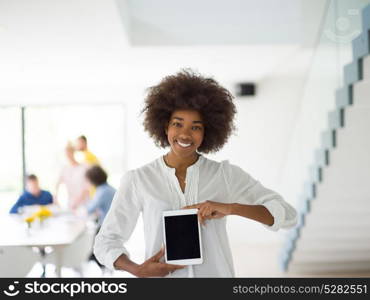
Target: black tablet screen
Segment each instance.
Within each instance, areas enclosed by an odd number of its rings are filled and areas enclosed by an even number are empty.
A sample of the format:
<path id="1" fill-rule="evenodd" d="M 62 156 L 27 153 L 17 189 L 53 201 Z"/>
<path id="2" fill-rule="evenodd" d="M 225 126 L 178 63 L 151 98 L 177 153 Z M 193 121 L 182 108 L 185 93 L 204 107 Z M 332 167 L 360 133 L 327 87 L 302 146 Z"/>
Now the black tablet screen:
<path id="1" fill-rule="evenodd" d="M 165 223 L 166 246 L 167 248 L 167 260 L 172 260 L 191 259 L 200 258 L 200 247 L 198 226 L 197 215 L 195 214 L 190 215 L 168 216 L 164 217 Z"/>

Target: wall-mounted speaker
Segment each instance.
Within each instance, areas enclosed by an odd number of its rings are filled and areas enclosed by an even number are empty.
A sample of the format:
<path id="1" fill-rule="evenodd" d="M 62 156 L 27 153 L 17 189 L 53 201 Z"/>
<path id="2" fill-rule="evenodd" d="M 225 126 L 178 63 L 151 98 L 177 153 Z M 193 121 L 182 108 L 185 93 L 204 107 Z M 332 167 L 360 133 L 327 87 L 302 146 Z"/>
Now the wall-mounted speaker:
<path id="1" fill-rule="evenodd" d="M 256 94 L 256 85 L 253 83 L 240 83 L 238 84 L 237 85 L 237 93 L 236 91 L 237 96 L 255 96 Z"/>

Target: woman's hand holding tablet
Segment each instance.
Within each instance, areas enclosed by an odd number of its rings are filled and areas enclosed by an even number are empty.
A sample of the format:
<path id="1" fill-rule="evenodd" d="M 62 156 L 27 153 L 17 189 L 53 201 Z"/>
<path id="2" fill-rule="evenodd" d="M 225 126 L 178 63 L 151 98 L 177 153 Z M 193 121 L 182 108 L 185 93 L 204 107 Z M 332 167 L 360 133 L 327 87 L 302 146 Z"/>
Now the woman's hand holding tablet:
<path id="1" fill-rule="evenodd" d="M 140 265 L 138 265 L 137 270 L 135 275 L 138 277 L 163 277 L 178 269 L 182 269 L 186 266 L 164 263 L 159 261 L 161 257 L 163 257 L 165 250 L 163 246 L 160 250 L 160 251 Z"/>
<path id="2" fill-rule="evenodd" d="M 205 225 L 205 221 L 209 219 L 218 219 L 231 214 L 232 206 L 233 205 L 225 203 L 210 201 L 204 201 L 206 202 L 199 203 L 197 204 L 184 207 L 184 209 L 198 209 L 198 214 L 199 222 L 203 225 Z"/>

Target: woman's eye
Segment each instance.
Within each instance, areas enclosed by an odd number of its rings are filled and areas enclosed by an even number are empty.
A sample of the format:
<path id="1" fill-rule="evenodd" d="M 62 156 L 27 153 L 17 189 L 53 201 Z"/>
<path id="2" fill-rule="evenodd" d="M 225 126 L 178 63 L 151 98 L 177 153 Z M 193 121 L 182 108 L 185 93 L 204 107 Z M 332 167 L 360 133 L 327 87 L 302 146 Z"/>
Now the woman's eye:
<path id="1" fill-rule="evenodd" d="M 174 121 L 173 126 L 178 127 L 182 126 L 181 125 L 180 123 L 176 122 L 175 123 Z"/>
<path id="2" fill-rule="evenodd" d="M 195 130 L 201 130 L 201 127 L 199 126 L 193 126 L 192 129 Z"/>

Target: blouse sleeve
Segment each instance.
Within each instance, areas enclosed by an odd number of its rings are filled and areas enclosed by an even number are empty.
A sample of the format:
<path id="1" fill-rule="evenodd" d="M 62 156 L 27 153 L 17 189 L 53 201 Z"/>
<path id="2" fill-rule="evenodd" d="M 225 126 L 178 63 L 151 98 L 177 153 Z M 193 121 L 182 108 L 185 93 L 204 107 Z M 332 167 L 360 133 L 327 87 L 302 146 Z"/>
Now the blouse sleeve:
<path id="1" fill-rule="evenodd" d="M 142 208 L 137 197 L 133 177 L 133 171 L 129 171 L 122 178 L 119 188 L 115 194 L 110 208 L 95 239 L 94 249 L 94 253 L 96 257 L 102 264 L 111 269 L 114 269 L 113 263 L 121 254 L 130 255 L 124 245 L 130 237 L 135 227 Z"/>
<path id="2" fill-rule="evenodd" d="M 223 161 L 223 166 L 224 174 L 229 196 L 228 201 L 230 203 L 234 203 L 254 205 L 263 205 L 270 212 L 274 219 L 274 225 L 262 225 L 273 231 L 276 231 L 281 228 L 289 228 L 294 226 L 297 221 L 297 215 L 296 210 L 277 193 L 271 190 L 266 188 L 260 183 L 239 167 L 231 164 L 227 161 Z"/>

